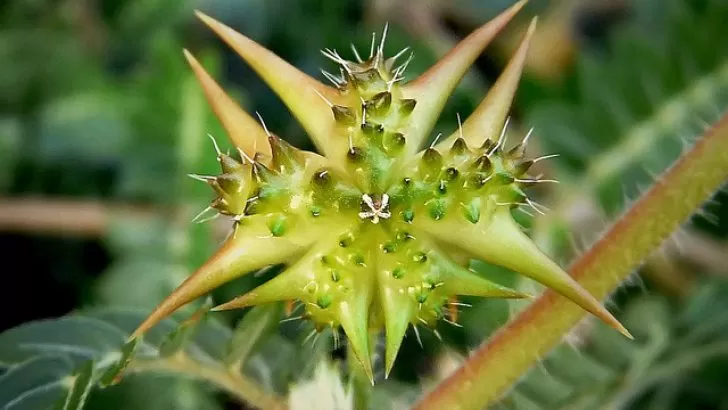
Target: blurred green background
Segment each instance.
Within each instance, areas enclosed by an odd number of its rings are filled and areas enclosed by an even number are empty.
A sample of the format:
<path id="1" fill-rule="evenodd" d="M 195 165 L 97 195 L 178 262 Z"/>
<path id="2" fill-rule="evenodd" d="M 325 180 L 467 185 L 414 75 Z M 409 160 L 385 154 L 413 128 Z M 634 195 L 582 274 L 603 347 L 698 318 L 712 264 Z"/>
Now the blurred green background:
<path id="1" fill-rule="evenodd" d="M 300 148 L 313 148 L 278 98 L 234 54 L 193 18 L 193 9 L 202 10 L 262 44 L 323 82 L 319 68 L 332 68 L 318 50 L 333 47 L 349 57 L 349 42 L 367 50 L 372 32 L 391 24 L 386 50 L 390 55 L 409 45 L 416 55 L 406 76 L 413 79 L 464 36 L 514 2 L 505 0 L 5 0 L 0 4 L 0 248 L 6 265 L 3 270 L 2 329 L 91 308 L 128 307 L 150 310 L 220 245 L 229 227 L 225 220 L 193 225 L 189 220 L 212 199 L 207 188 L 188 179 L 186 173 L 216 173 L 215 155 L 206 133 L 225 141 L 224 132 L 208 108 L 181 52 L 189 48 L 249 112 L 260 112 L 268 127 Z M 541 247 L 565 265 L 583 250 L 728 107 L 728 2 L 721 0 L 533 0 L 477 62 L 448 103 L 434 134 L 454 130 L 457 114 L 468 115 L 506 64 L 532 15 L 541 16 L 522 84 L 513 109 L 513 125 L 520 132 L 536 127 L 532 155 L 559 153 L 559 158 L 541 163 L 541 172 L 563 181 L 557 186 L 540 186 L 534 195 L 552 210 L 545 216 L 521 216 Z M 630 343 L 588 318 L 567 337 L 566 342 L 524 378 L 497 407 L 517 409 L 728 409 L 728 196 L 722 191 L 615 293 L 609 303 L 638 338 Z M 442 343 L 430 333 L 423 334 L 424 348 L 408 336 L 390 381 L 378 383 L 370 408 L 401 408 L 443 376 L 523 305 L 516 302 L 465 300 L 473 306 L 460 312 L 461 328 L 444 325 Z M 89 409 L 241 409 L 241 404 L 209 386 L 172 376 L 132 376 L 118 386 L 92 393 Z M 343 357 L 342 348 L 332 352 L 330 341 L 323 337 L 313 346 L 300 343 L 308 332 L 292 322 L 277 326 L 245 371 L 269 389 L 285 393 L 291 384 L 310 376 L 314 364 L 324 356 Z M 222 302 L 275 274 L 270 271 L 244 277 L 216 291 L 212 298 Z M 482 263 L 472 266 L 509 284 L 534 291 L 534 285 Z M 231 328 L 246 312 L 214 317 Z M 10 395 L 0 375 L 0 403 Z M 9 342 L 0 335 L 0 357 Z M 3 360 L 0 368 L 10 369 L 13 361 Z"/>

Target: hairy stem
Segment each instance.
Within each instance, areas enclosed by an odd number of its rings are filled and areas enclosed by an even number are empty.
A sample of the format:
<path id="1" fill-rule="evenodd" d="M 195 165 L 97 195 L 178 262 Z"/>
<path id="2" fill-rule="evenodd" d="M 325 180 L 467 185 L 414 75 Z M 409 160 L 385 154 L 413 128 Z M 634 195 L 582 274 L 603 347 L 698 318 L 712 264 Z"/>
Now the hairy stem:
<path id="1" fill-rule="evenodd" d="M 571 266 L 570 273 L 586 290 L 603 300 L 673 232 L 728 179 L 728 115 L 725 115 L 644 194 L 611 228 L 595 245 Z M 565 334 L 585 315 L 584 311 L 552 291 L 546 291 L 540 298 L 494 335 L 490 341 L 475 351 L 459 370 L 428 394 L 416 405 L 415 409 L 478 409 L 495 401 L 538 360 L 560 342 Z"/>
<path id="2" fill-rule="evenodd" d="M 265 391 L 255 383 L 239 373 L 228 371 L 225 367 L 204 365 L 194 361 L 183 355 L 175 355 L 169 358 L 161 359 L 132 361 L 127 370 L 130 373 L 138 373 L 151 371 L 172 373 L 206 381 L 226 391 L 241 402 L 262 409 L 286 409 L 287 405 L 280 399 Z"/>

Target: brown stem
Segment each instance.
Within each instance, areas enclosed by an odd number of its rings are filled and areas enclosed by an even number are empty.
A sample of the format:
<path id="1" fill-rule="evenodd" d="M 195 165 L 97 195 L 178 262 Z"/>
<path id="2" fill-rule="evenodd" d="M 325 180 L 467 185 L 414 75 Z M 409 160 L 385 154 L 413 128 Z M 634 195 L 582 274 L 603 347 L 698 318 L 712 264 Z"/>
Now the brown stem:
<path id="1" fill-rule="evenodd" d="M 186 218 L 190 213 L 172 212 L 159 206 L 111 203 L 90 199 L 26 197 L 22 198 L 0 198 L 0 232 L 28 233 L 32 234 L 64 236 L 86 238 L 98 238 L 106 235 L 111 225 L 115 220 L 131 219 L 149 220 L 159 218 Z M 228 234 L 231 223 L 222 217 L 215 221 L 215 237 L 223 238 Z M 188 223 L 188 219 L 183 219 L 183 223 Z"/>
<path id="2" fill-rule="evenodd" d="M 140 218 L 151 218 L 160 214 L 150 207 L 102 203 L 95 200 L 58 199 L 25 197 L 27 198 L 0 198 L 0 231 L 20 232 L 81 237 L 98 237 L 103 235 L 115 216 L 124 215 Z"/>

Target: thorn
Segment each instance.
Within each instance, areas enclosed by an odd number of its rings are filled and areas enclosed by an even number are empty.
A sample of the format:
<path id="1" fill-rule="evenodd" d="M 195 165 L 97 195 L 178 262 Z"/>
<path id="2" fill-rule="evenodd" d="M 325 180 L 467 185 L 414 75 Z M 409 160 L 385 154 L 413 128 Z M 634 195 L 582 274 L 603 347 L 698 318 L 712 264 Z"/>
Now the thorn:
<path id="1" fill-rule="evenodd" d="M 456 114 L 458 126 L 459 136 L 462 139 L 464 139 L 461 118 L 459 113 Z"/>
<path id="2" fill-rule="evenodd" d="M 259 277 L 267 273 L 274 268 L 275 265 L 270 265 L 256 271 L 253 273 L 253 277 Z M 239 222 L 238 216 L 237 216 L 232 219 L 234 220 L 238 222 Z M 294 312 L 289 312 L 288 314 L 289 316 Z"/>
<path id="3" fill-rule="evenodd" d="M 237 150 L 239 154 L 244 161 L 246 161 L 251 164 L 255 162 L 252 158 L 245 153 L 242 149 L 238 147 Z"/>
<path id="4" fill-rule="evenodd" d="M 191 221 L 191 223 L 197 223 L 203 215 L 213 209 L 212 207 L 208 206 L 207 207 L 197 214 Z"/>
<path id="5" fill-rule="evenodd" d="M 520 205 L 519 207 L 515 208 L 519 211 L 532 218 L 536 217 L 535 216 L 535 215 L 522 208 Z"/>
<path id="6" fill-rule="evenodd" d="M 267 136 L 270 137 L 272 136 L 267 127 L 261 115 L 256 110 L 256 115 L 258 118 L 261 124 L 262 125 Z"/>
<path id="7" fill-rule="evenodd" d="M 542 215 L 545 215 L 544 211 L 543 212 L 540 208 L 544 209 L 545 211 L 549 211 L 550 210 L 546 207 L 536 202 L 531 200 L 530 198 L 526 198 L 526 201 L 529 206 L 537 212 Z"/>
<path id="8" fill-rule="evenodd" d="M 388 86 L 388 91 L 391 91 L 391 87 L 397 82 L 402 81 L 404 78 L 403 74 L 413 57 L 413 52 L 406 61 L 401 65 L 396 68 L 393 74 L 393 78 L 387 82 Z"/>
<path id="9" fill-rule="evenodd" d="M 299 315 L 300 316 L 296 316 L 283 319 L 280 320 L 279 323 L 284 323 L 303 319 L 303 316 Z"/>
<path id="10" fill-rule="evenodd" d="M 527 183 L 560 183 L 560 181 L 551 179 L 515 179 L 516 182 Z"/>
<path id="11" fill-rule="evenodd" d="M 309 340 L 313 337 L 318 333 L 315 329 L 313 329 L 302 342 L 302 346 L 305 346 Z"/>
<path id="12" fill-rule="evenodd" d="M 392 57 L 391 56 L 391 61 L 395 61 L 399 58 L 406 52 L 411 49 L 410 48 L 409 46 L 408 46 L 404 48 Z"/>
<path id="13" fill-rule="evenodd" d="M 388 29 L 389 24 L 390 23 L 386 22 L 382 33 L 382 37 L 378 48 L 377 55 L 377 63 L 379 63 L 383 58 L 384 47 L 386 40 Z"/>
<path id="14" fill-rule="evenodd" d="M 430 149 L 434 148 L 434 147 L 437 143 L 440 138 L 441 138 L 442 134 L 443 133 L 439 133 L 430 145 Z"/>
<path id="15" fill-rule="evenodd" d="M 222 154 L 220 149 L 215 139 L 212 135 L 208 133 L 207 135 L 211 140 L 213 144 L 215 151 L 218 157 L 220 157 Z"/>
<path id="16" fill-rule="evenodd" d="M 221 214 L 219 213 L 217 213 L 211 216 L 194 222 L 200 224 L 205 223 L 218 218 Z"/>
<path id="17" fill-rule="evenodd" d="M 534 130 L 534 127 L 531 127 L 523 139 L 521 143 L 524 147 L 526 147 L 531 136 Z"/>
<path id="18" fill-rule="evenodd" d="M 464 307 L 471 308 L 472 306 L 471 304 L 460 302 L 448 302 L 448 305 Z"/>
<path id="19" fill-rule="evenodd" d="M 304 307 L 304 304 L 302 303 L 297 303 L 294 308 L 291 310 L 290 314 L 295 314 L 300 308 Z"/>
<path id="20" fill-rule="evenodd" d="M 339 334 L 337 330 L 332 328 L 332 334 L 333 338 L 334 350 L 336 350 L 339 348 L 340 344 Z"/>
<path id="21" fill-rule="evenodd" d="M 348 62 L 341 57 L 336 50 L 332 50 L 327 48 L 328 49 L 321 50 L 321 53 L 326 57 L 338 64 L 342 67 L 348 72 L 351 72 L 348 66 Z"/>
<path id="22" fill-rule="evenodd" d="M 333 107 L 333 103 L 329 101 L 326 97 L 317 90 L 314 87 L 313 90 L 330 108 Z"/>
<path id="23" fill-rule="evenodd" d="M 372 40 L 370 48 L 370 54 L 369 56 L 370 60 L 373 56 L 374 58 L 374 52 L 376 40 L 376 32 L 373 32 L 372 35 Z"/>
<path id="24" fill-rule="evenodd" d="M 187 176 L 191 178 L 201 182 L 208 183 L 215 180 L 216 178 L 212 176 L 208 176 L 196 174 L 188 174 Z"/>
<path id="25" fill-rule="evenodd" d="M 505 122 L 498 140 L 494 147 L 490 150 L 487 156 L 489 156 L 498 149 L 502 147 L 505 143 L 507 128 L 509 124 L 510 120 L 510 116 L 506 118 Z"/>
<path id="26" fill-rule="evenodd" d="M 322 68 L 321 72 L 324 76 L 336 86 L 338 87 L 344 84 L 345 82 L 342 78 L 338 77 L 323 69 Z"/>
<path id="27" fill-rule="evenodd" d="M 358 51 L 353 43 L 350 44 L 350 45 L 356 59 L 358 63 L 362 63 L 363 61 L 358 52 Z"/>
<path id="28" fill-rule="evenodd" d="M 559 154 L 549 154 L 551 155 L 547 155 L 536 158 L 531 161 L 534 163 L 538 162 L 540 161 L 558 157 L 561 155 Z"/>
<path id="29" fill-rule="evenodd" d="M 424 348 L 422 342 L 417 325 L 413 325 L 413 327 L 416 337 L 417 341 L 421 348 Z"/>
<path id="30" fill-rule="evenodd" d="M 414 55 L 414 52 L 411 52 L 409 56 L 405 62 L 399 66 L 398 67 L 397 71 L 400 71 L 400 74 L 404 73 L 410 63 L 413 59 Z"/>
<path id="31" fill-rule="evenodd" d="M 404 78 L 399 76 L 402 74 L 400 73 L 399 69 L 397 69 L 394 74 L 393 78 L 391 80 L 387 81 L 387 91 L 390 92 L 392 91 L 392 88 L 395 83 L 402 80 Z"/>
<path id="32" fill-rule="evenodd" d="M 443 317 L 442 320 L 451 325 L 460 328 L 464 327 L 463 326 L 455 322 L 450 320 L 445 317 Z"/>
<path id="33" fill-rule="evenodd" d="M 325 70 L 321 69 L 322 74 L 335 86 L 338 87 L 344 84 L 344 80 L 338 77 L 337 77 Z"/>
<path id="34" fill-rule="evenodd" d="M 437 329 L 432 329 L 433 334 L 435 335 L 440 342 L 443 342 L 443 339 L 441 335 Z"/>
<path id="35" fill-rule="evenodd" d="M 366 122 L 366 107 L 364 106 L 362 106 L 362 118 L 361 125 L 364 125 Z"/>

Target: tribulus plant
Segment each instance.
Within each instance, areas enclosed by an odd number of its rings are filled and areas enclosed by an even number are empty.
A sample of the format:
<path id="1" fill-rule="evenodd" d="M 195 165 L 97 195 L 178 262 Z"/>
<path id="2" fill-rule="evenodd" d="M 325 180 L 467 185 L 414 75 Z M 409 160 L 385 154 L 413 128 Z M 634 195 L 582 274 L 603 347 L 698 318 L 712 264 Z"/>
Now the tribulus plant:
<path id="1" fill-rule="evenodd" d="M 530 158 L 525 153 L 530 132 L 519 142 L 506 145 L 508 114 L 536 23 L 535 18 L 510 63 L 480 105 L 453 133 L 423 148 L 448 97 L 478 55 L 524 5 L 520 2 L 471 34 L 430 69 L 413 81 L 405 82 L 405 73 L 409 60 L 406 49 L 388 58 L 384 53 L 386 27 L 379 42 L 373 41 L 365 60 L 354 50 L 354 61 L 344 59 L 335 51 L 326 49 L 323 54 L 338 64 L 338 75 L 324 73 L 334 86 L 327 86 L 306 75 L 256 43 L 203 13 L 197 15 L 248 63 L 280 97 L 316 145 L 321 154 L 298 150 L 271 132 L 262 121 L 245 113 L 221 88 L 190 53 L 184 52 L 212 107 L 238 150 L 235 156 L 216 150 L 221 172 L 218 176 L 191 175 L 212 187 L 216 196 L 206 211 L 230 217 L 234 228 L 222 248 L 171 294 L 152 313 L 132 335 L 136 339 L 175 310 L 231 280 L 270 265 L 286 265 L 282 273 L 252 291 L 212 309 L 236 309 L 284 300 L 302 305 L 303 315 L 319 329 L 342 330 L 359 362 L 372 381 L 370 334 L 383 331 L 386 339 L 385 372 L 390 372 L 407 329 L 433 326 L 440 320 L 455 321 L 459 295 L 518 299 L 527 295 L 497 284 L 468 269 L 469 259 L 478 259 L 510 269 L 551 288 L 629 337 L 629 333 L 600 303 L 538 249 L 511 215 L 520 206 L 539 208 L 528 196 L 527 187 L 546 181 L 528 172 L 533 164 L 548 157 Z"/>

